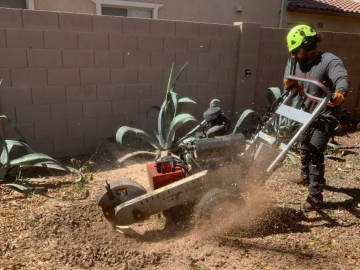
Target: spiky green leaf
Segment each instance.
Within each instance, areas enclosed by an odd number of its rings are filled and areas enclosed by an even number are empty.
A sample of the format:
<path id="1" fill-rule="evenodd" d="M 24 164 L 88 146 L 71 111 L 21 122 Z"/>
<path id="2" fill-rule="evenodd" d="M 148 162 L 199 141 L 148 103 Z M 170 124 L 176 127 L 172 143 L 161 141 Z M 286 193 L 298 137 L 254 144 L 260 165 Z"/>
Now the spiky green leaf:
<path id="1" fill-rule="evenodd" d="M 158 157 L 160 153 L 161 155 L 161 151 L 154 152 L 142 151 L 135 151 L 137 152 L 133 152 L 126 155 L 119 159 L 118 162 L 121 163 L 130 158 L 138 155 L 149 155 L 157 157 Z"/>
<path id="2" fill-rule="evenodd" d="M 134 128 L 125 126 L 119 128 L 116 134 L 116 141 L 120 143 L 121 144 L 123 144 L 123 138 L 125 135 L 134 136 L 150 144 L 154 149 L 159 150 L 163 149 L 163 147 L 148 134 L 145 132 L 139 129 Z"/>
<path id="3" fill-rule="evenodd" d="M 166 138 L 165 145 L 165 149 L 170 149 L 172 146 L 173 138 L 176 131 L 179 128 L 184 124 L 190 121 L 194 121 L 197 122 L 197 121 L 192 115 L 184 113 L 184 114 L 177 115 L 173 120 L 170 125 L 169 131 Z"/>
<path id="4" fill-rule="evenodd" d="M 245 120 L 246 119 L 251 116 L 254 115 L 258 116 L 258 114 L 254 111 L 250 109 L 248 109 L 246 110 L 242 113 L 235 126 L 233 130 L 232 134 L 235 134 Z"/>
<path id="5" fill-rule="evenodd" d="M 221 103 L 219 99 L 214 99 L 210 101 L 210 107 L 212 107 L 216 106 L 215 102 L 219 102 L 220 103 L 219 107 L 221 107 Z"/>

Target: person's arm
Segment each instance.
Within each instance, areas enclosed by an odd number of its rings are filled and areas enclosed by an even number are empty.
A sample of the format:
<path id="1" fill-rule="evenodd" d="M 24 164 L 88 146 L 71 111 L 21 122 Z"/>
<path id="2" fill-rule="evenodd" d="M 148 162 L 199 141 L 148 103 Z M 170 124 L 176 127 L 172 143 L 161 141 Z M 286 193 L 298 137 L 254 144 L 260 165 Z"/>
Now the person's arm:
<path id="1" fill-rule="evenodd" d="M 346 97 L 349 87 L 349 81 L 347 72 L 341 60 L 337 57 L 333 55 L 331 56 L 334 56 L 330 58 L 328 63 L 327 66 L 327 72 L 328 76 L 333 83 L 333 84 L 335 88 L 335 92 L 341 93 L 344 97 Z"/>

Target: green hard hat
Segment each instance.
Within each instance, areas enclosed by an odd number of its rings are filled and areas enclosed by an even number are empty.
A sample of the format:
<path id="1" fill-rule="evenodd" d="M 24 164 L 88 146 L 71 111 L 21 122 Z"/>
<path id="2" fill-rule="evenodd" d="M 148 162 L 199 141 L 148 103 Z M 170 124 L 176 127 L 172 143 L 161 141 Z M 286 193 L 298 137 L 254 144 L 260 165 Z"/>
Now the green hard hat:
<path id="1" fill-rule="evenodd" d="M 290 52 L 299 47 L 302 43 L 305 37 L 309 37 L 314 36 L 316 35 L 316 31 L 312 28 L 310 26 L 304 25 L 298 25 L 291 29 L 288 35 L 287 36 L 287 44 L 289 52 Z"/>

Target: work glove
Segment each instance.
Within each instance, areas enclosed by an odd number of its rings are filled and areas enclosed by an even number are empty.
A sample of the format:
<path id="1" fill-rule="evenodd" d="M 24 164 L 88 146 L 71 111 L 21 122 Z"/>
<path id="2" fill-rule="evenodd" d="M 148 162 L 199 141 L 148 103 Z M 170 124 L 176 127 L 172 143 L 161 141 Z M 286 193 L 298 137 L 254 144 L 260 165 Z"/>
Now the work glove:
<path id="1" fill-rule="evenodd" d="M 297 82 L 297 81 L 289 79 L 284 79 L 284 83 L 285 87 L 286 90 L 290 90 L 294 87 Z"/>
<path id="2" fill-rule="evenodd" d="M 332 99 L 332 103 L 336 106 L 340 106 L 343 102 L 345 98 L 341 93 L 337 92 L 335 92 L 334 94 L 333 92 Z"/>

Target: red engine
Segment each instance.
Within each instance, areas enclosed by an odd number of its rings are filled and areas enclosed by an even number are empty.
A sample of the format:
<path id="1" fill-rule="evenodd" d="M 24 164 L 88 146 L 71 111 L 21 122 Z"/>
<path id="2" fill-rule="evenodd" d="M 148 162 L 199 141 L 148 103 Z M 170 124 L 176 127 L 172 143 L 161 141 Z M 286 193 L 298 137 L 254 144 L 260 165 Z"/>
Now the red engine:
<path id="1" fill-rule="evenodd" d="M 176 165 L 174 158 L 170 156 L 165 157 L 161 159 L 163 160 L 152 163 L 145 165 L 147 166 L 149 185 L 151 190 L 155 190 L 175 182 L 184 178 L 184 174 L 182 168 Z"/>

